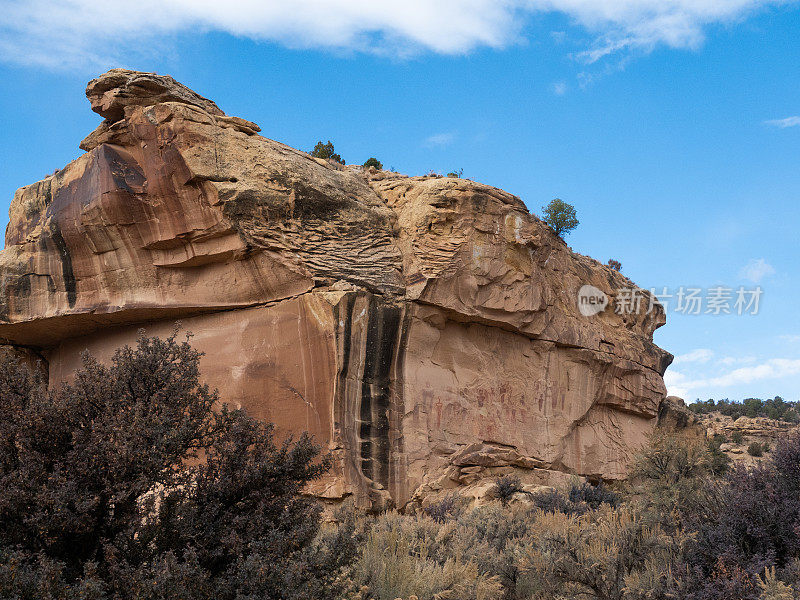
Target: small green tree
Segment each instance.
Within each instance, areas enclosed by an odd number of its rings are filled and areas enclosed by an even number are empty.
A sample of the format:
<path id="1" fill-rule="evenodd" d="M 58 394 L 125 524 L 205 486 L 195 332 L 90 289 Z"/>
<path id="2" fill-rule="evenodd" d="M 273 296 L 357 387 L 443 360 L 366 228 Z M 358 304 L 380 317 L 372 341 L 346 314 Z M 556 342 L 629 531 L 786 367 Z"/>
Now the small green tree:
<path id="1" fill-rule="evenodd" d="M 383 170 L 383 165 L 376 157 L 371 157 L 362 165 L 366 168 L 373 167 L 379 170 Z"/>
<path id="2" fill-rule="evenodd" d="M 542 207 L 544 220 L 554 231 L 558 236 L 562 237 L 575 229 L 579 224 L 574 207 L 560 199 L 557 198 L 550 201 L 547 205 Z"/>
<path id="3" fill-rule="evenodd" d="M 332 160 L 341 164 L 345 164 L 344 159 L 339 154 L 335 153 L 333 142 L 329 140 L 325 145 L 322 141 L 318 141 L 314 148 L 310 153 L 311 156 L 318 158 Z"/>

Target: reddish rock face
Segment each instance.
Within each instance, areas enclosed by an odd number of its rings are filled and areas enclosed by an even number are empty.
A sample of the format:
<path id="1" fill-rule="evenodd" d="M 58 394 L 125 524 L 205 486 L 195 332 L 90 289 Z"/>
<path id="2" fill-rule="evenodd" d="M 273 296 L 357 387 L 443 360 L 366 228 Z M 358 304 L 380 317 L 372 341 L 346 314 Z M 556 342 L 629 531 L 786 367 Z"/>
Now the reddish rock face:
<path id="1" fill-rule="evenodd" d="M 329 163 L 258 135 L 258 125 L 223 113 L 216 105 L 167 77 L 116 69 L 89 83 L 87 94 L 94 110 L 107 118 L 80 146 L 88 152 L 49 178 L 18 190 L 11 206 L 5 249 L 1 254 L 0 336 L 6 343 L 34 349 L 48 361 L 51 385 L 68 378 L 84 348 L 105 360 L 117 346 L 132 342 L 142 326 L 151 334 L 169 334 L 178 318 L 205 354 L 202 374 L 225 400 L 290 431 L 310 430 L 337 458 L 335 470 L 312 491 L 330 499 L 353 495 L 362 506 L 401 505 L 514 468 L 537 484 L 573 474 L 606 479 L 623 478 L 629 458 L 654 425 L 658 405 L 665 395 L 662 374 L 672 358 L 652 343 L 652 332 L 665 322 L 662 306 L 631 315 L 616 315 L 611 307 L 589 318 L 578 311 L 577 290 L 589 284 L 611 297 L 634 284 L 619 273 L 572 251 L 514 196 L 492 187 L 457 178 L 414 177 Z"/>

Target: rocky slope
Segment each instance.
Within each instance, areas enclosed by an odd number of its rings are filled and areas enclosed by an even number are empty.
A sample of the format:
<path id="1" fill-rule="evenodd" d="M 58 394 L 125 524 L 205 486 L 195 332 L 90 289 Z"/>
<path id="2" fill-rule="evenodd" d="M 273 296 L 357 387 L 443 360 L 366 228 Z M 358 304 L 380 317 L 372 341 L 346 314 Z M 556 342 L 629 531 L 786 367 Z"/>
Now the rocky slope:
<path id="1" fill-rule="evenodd" d="M 743 416 L 736 419 L 718 412 L 714 412 L 697 416 L 699 426 L 705 429 L 707 437 L 712 438 L 717 435 L 721 441 L 720 450 L 726 454 L 732 461 L 749 466 L 756 464 L 765 458 L 780 440 L 796 432 L 799 426 L 787 422 L 763 417 L 751 417 Z M 765 453 L 761 456 L 752 456 L 748 450 L 752 443 L 759 444 Z"/>
<path id="2" fill-rule="evenodd" d="M 653 331 L 665 322 L 661 306 L 634 315 L 616 314 L 612 306 L 590 318 L 578 312 L 577 290 L 588 283 L 611 297 L 634 284 L 620 274 L 573 252 L 511 194 L 466 179 L 406 176 L 330 163 L 261 136 L 257 124 L 224 114 L 218 106 L 168 77 L 115 69 L 88 83 L 87 95 L 94 111 L 106 119 L 80 145 L 87 152 L 55 174 L 19 190 L 12 203 L 5 247 L 1 254 L 0 339 L 44 358 L 52 385 L 69 377 L 85 348 L 102 358 L 134 339 L 143 323 L 149 335 L 169 333 L 179 318 L 205 356 L 202 366 L 205 378 L 228 401 L 289 431 L 309 430 L 337 457 L 335 470 L 313 492 L 332 499 L 353 495 L 362 506 L 403 505 L 424 492 L 469 485 L 500 470 L 517 469 L 527 483 L 546 483 L 569 474 L 608 479 L 622 478 L 631 453 L 650 431 L 665 391 L 662 375 L 672 357 L 651 343 Z"/>

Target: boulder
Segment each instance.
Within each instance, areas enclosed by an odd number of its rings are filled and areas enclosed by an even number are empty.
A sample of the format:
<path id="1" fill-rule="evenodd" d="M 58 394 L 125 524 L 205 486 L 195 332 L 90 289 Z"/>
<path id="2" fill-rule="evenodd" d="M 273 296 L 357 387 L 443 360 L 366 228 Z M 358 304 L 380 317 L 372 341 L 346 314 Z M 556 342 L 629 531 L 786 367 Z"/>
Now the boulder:
<path id="1" fill-rule="evenodd" d="M 700 419 L 686 405 L 683 399 L 675 396 L 668 396 L 660 403 L 657 418 L 657 427 L 673 431 L 691 431 L 700 434 L 704 434 L 704 429 Z"/>
<path id="2" fill-rule="evenodd" d="M 352 495 L 361 506 L 405 506 L 419 491 L 435 486 L 481 485 L 482 467 L 490 477 L 518 469 L 537 485 L 574 475 L 609 480 L 624 478 L 629 460 L 654 426 L 665 391 L 662 376 L 672 357 L 652 343 L 653 330 L 665 323 L 664 308 L 620 273 L 574 252 L 511 193 L 465 179 L 407 175 L 333 164 L 257 134 L 257 124 L 225 114 L 214 104 L 169 77 L 115 69 L 92 81 L 86 91 L 93 109 L 107 119 L 81 145 L 87 152 L 53 175 L 18 190 L 11 205 L 5 248 L 0 254 L 0 341 L 33 349 L 47 361 L 51 386 L 69 379 L 84 348 L 105 361 L 116 347 L 133 341 L 142 326 L 149 335 L 168 335 L 178 318 L 202 352 L 202 376 L 229 403 L 275 423 L 282 432 L 310 431 L 336 458 L 332 472 L 309 491 L 332 500 Z M 633 314 L 615 310 L 613 302 L 597 314 L 583 316 L 577 294 L 586 285 L 611 298 L 634 289 L 646 309 Z"/>

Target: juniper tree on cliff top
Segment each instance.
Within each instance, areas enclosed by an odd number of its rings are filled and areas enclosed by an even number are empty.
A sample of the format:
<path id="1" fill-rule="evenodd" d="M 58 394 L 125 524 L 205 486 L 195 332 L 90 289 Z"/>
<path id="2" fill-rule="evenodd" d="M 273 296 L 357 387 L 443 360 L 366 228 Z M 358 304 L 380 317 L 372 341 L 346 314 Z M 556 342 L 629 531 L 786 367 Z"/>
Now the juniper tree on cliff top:
<path id="1" fill-rule="evenodd" d="M 332 160 L 341 164 L 345 164 L 345 162 L 339 154 L 335 152 L 334 145 L 329 139 L 326 144 L 319 140 L 310 153 L 311 156 L 328 160 Z"/>
<path id="2" fill-rule="evenodd" d="M 543 219 L 554 231 L 558 236 L 562 237 L 576 228 L 579 224 L 574 207 L 560 199 L 557 198 L 550 201 L 547 205 L 542 207 L 543 213 Z"/>
<path id="3" fill-rule="evenodd" d="M 294 443 L 277 441 L 272 426 L 251 418 L 239 410 L 211 410 L 219 401 L 217 392 L 200 383 L 198 364 L 201 354 L 174 335 L 165 340 L 141 336 L 136 347 L 119 349 L 107 367 L 86 354 L 73 382 L 48 392 L 40 379 L 16 363 L 0 364 L 0 598 L 177 598 L 208 599 L 316 597 L 327 573 L 335 574 L 330 564 L 323 565 L 311 544 L 319 528 L 318 507 L 300 492 L 304 485 L 325 473 L 328 463 L 305 433 Z"/>

